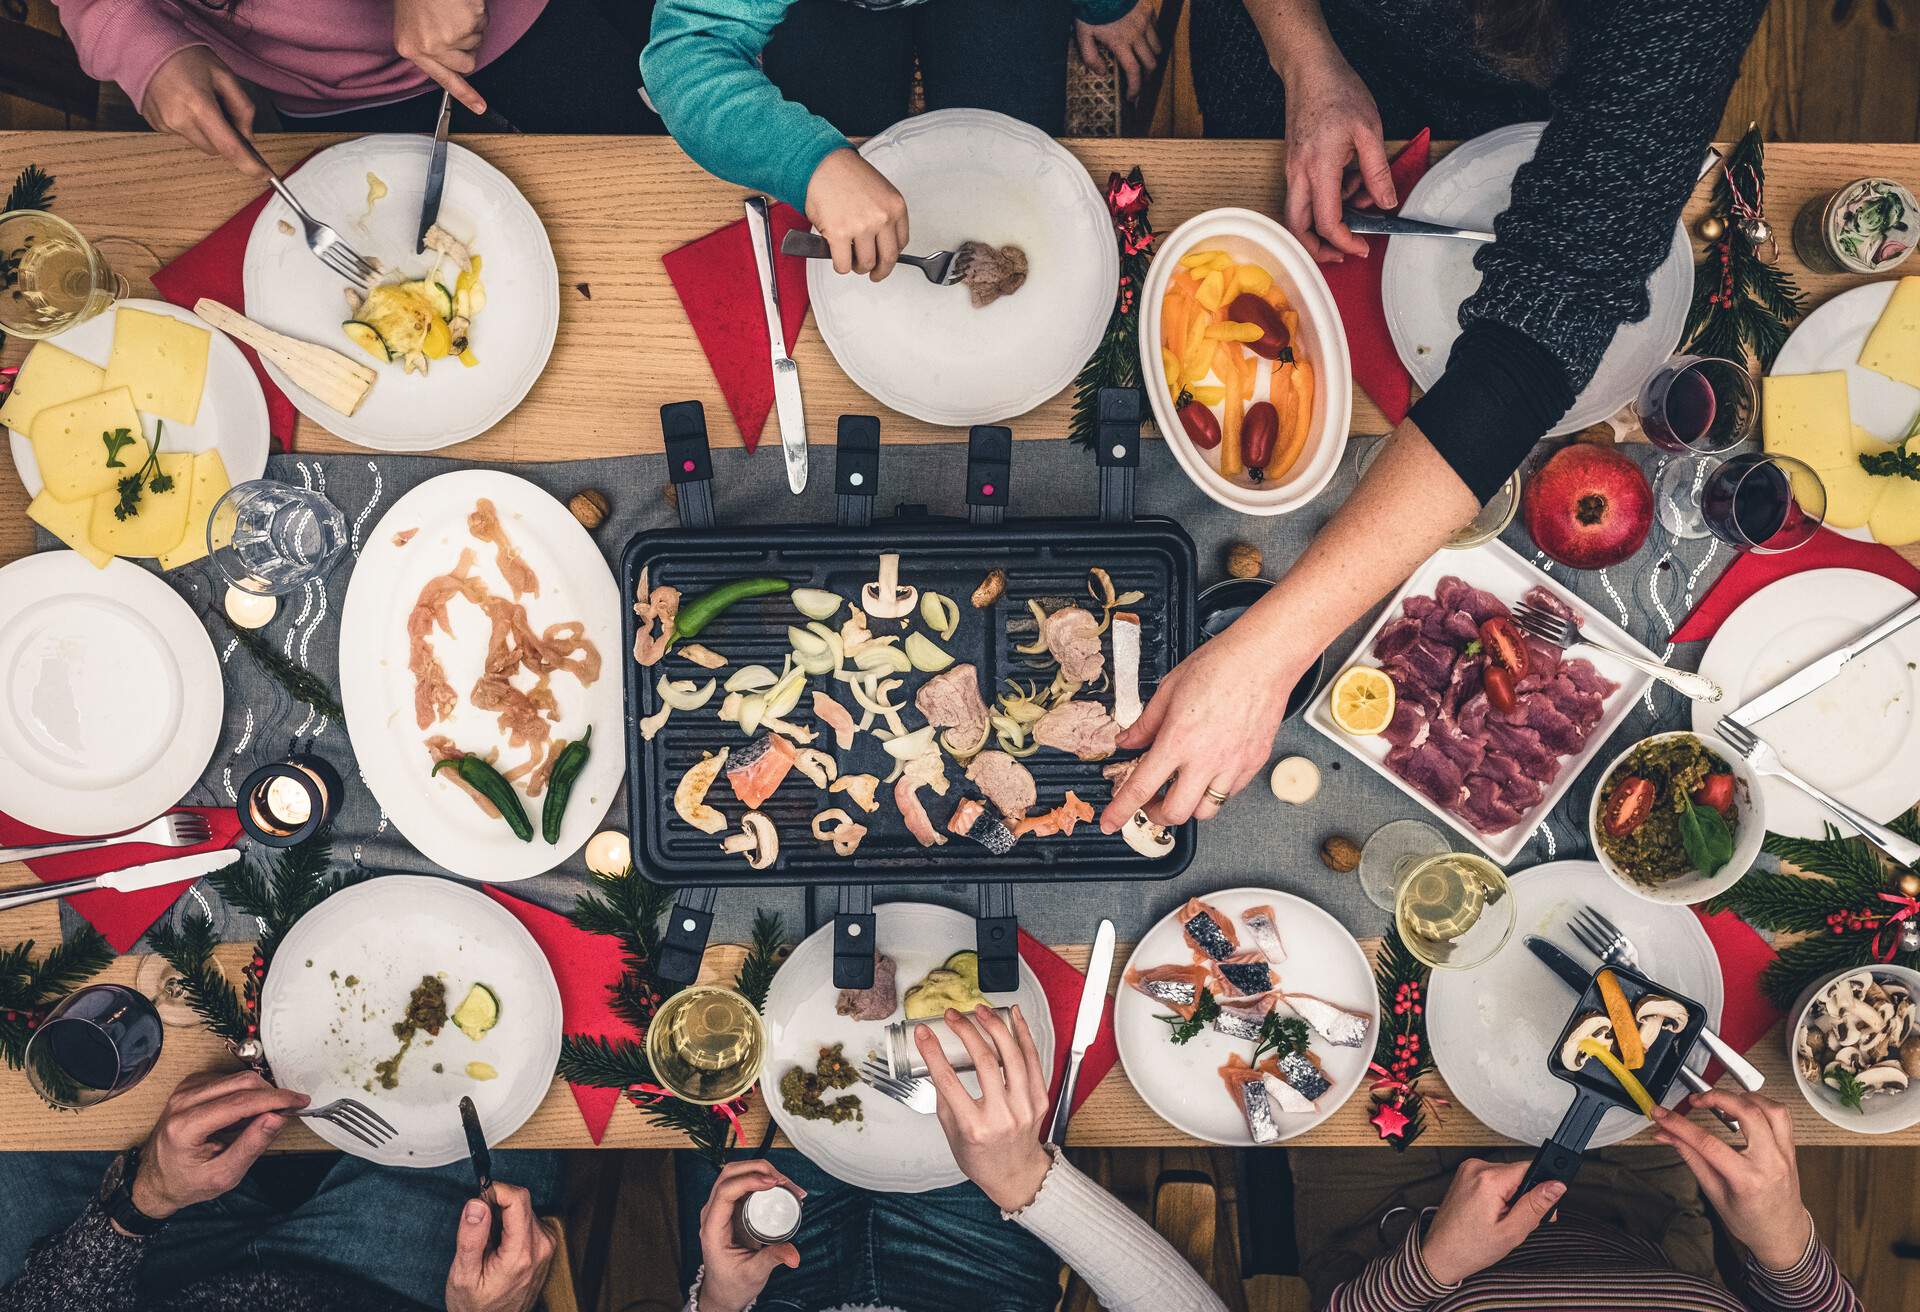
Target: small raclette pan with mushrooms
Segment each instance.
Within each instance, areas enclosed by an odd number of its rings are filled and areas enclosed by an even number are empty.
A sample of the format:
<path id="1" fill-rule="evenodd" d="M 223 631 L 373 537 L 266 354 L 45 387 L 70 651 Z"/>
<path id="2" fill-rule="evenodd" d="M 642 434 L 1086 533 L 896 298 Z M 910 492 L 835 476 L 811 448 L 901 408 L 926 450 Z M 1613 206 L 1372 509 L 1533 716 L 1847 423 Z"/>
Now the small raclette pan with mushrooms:
<path id="1" fill-rule="evenodd" d="M 1586 1146 L 1607 1110 L 1617 1107 L 1640 1113 L 1641 1107 L 1603 1060 L 1582 1050 L 1582 1039 L 1600 1043 L 1615 1060 L 1624 1057 L 1600 978 L 1609 974 L 1633 1012 L 1644 1060 L 1627 1074 L 1638 1082 L 1654 1104 L 1660 1103 L 1672 1086 L 1708 1019 L 1703 1005 L 1677 993 L 1632 970 L 1612 965 L 1595 971 L 1547 1056 L 1550 1073 L 1574 1087 L 1574 1099 L 1551 1138 L 1541 1145 L 1515 1198 L 1550 1180 L 1571 1181 L 1579 1171 Z"/>

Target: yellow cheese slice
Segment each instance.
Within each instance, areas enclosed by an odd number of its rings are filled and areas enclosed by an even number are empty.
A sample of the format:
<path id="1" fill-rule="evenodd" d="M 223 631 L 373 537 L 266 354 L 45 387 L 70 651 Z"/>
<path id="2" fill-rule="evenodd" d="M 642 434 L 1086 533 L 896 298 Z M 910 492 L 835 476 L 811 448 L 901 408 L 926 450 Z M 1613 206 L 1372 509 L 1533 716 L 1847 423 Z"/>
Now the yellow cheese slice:
<path id="1" fill-rule="evenodd" d="M 1869 474 L 1861 465 L 1858 457 L 1862 454 L 1875 454 L 1889 449 L 1889 445 L 1858 425 L 1853 427 L 1854 454 L 1848 461 L 1816 471 L 1826 494 L 1825 524 L 1836 529 L 1852 529 L 1867 525 L 1880 497 L 1892 480 L 1887 477 Z M 1794 476 L 1795 493 L 1803 505 L 1807 504 L 1798 474 Z"/>
<path id="2" fill-rule="evenodd" d="M 103 369 L 48 342 L 35 344 L 26 357 L 4 404 L 0 404 L 0 425 L 30 437 L 34 417 L 43 409 L 105 391 Z"/>
<path id="3" fill-rule="evenodd" d="M 191 492 L 183 536 L 175 546 L 159 555 L 160 567 L 170 569 L 199 560 L 207 554 L 206 524 L 215 504 L 229 489 L 230 483 L 220 452 L 215 448 L 194 454 L 191 484 Z"/>
<path id="4" fill-rule="evenodd" d="M 1830 371 L 1821 373 L 1767 377 L 1763 381 L 1763 443 L 1767 452 L 1795 457 L 1817 470 L 1839 466 L 1853 457 L 1853 442 L 1845 371 Z"/>
<path id="5" fill-rule="evenodd" d="M 1914 387 L 1920 388 L 1920 276 L 1906 276 L 1898 281 L 1881 316 L 1870 333 L 1858 357 L 1857 364 Z"/>
<path id="6" fill-rule="evenodd" d="M 117 491 L 106 491 L 93 498 L 88 538 L 97 546 L 120 556 L 156 557 L 178 546 L 183 539 L 192 494 L 194 457 L 189 454 L 162 454 L 158 459 L 160 472 L 173 478 L 172 486 L 166 492 L 155 492 L 150 486 L 142 493 L 136 513 L 122 520 L 113 513 L 119 500 Z"/>
<path id="7" fill-rule="evenodd" d="M 1885 486 L 1874 506 L 1868 521 L 1868 526 L 1875 540 L 1888 546 L 1900 546 L 1920 541 L 1920 481 L 1900 476 L 1881 479 Z"/>
<path id="8" fill-rule="evenodd" d="M 210 331 L 176 319 L 139 310 L 122 309 L 117 312 L 113 345 L 106 368 L 105 387 L 129 386 L 140 411 L 190 426 L 196 419 L 206 376 Z"/>
<path id="9" fill-rule="evenodd" d="M 104 569 L 113 557 L 111 553 L 94 545 L 88 537 L 92 504 L 89 500 L 59 501 L 43 489 L 30 503 L 27 513 L 31 519 L 56 536 L 98 568 Z"/>
<path id="10" fill-rule="evenodd" d="M 135 473 L 147 457 L 147 443 L 130 389 L 121 387 L 42 409 L 37 413 L 29 435 L 38 467 L 47 488 L 60 500 L 83 500 L 114 487 L 120 478 Z M 103 436 L 124 429 L 132 439 L 111 455 Z"/>

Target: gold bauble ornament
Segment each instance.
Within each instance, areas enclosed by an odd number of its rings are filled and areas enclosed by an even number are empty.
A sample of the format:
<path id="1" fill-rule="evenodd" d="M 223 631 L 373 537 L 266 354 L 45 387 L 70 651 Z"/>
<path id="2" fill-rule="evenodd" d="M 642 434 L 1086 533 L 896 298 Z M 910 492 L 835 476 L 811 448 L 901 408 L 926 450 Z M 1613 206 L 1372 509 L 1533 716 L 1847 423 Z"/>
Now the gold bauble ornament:
<path id="1" fill-rule="evenodd" d="M 1898 880 L 1899 891 L 1905 896 L 1913 898 L 1920 898 L 1920 875 L 1911 872 L 1901 874 Z"/>
<path id="2" fill-rule="evenodd" d="M 1716 241 L 1722 238 L 1726 232 L 1726 223 L 1722 218 L 1716 215 L 1708 215 L 1701 219 L 1697 226 L 1698 235 L 1703 239 L 1709 241 Z"/>

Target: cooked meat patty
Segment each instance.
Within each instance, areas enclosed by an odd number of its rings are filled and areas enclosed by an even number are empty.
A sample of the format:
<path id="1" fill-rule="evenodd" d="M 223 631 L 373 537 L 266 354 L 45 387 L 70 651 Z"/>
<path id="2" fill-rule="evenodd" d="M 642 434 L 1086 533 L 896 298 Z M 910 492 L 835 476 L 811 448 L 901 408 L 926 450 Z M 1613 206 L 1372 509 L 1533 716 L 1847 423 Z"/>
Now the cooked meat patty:
<path id="1" fill-rule="evenodd" d="M 1071 753 L 1084 761 L 1104 760 L 1117 749 L 1118 726 L 1101 706 L 1091 701 L 1071 700 L 1056 706 L 1034 724 L 1033 737 L 1040 745 Z"/>
<path id="2" fill-rule="evenodd" d="M 883 954 L 876 954 L 872 987 L 865 989 L 844 989 L 839 992 L 835 1008 L 837 1014 L 861 1021 L 880 1021 L 890 1016 L 898 1004 L 896 979 L 897 967 L 894 959 Z"/>
<path id="3" fill-rule="evenodd" d="M 915 705 L 928 722 L 937 727 L 951 727 L 970 746 L 982 735 L 987 725 L 988 713 L 980 695 L 977 670 L 972 663 L 960 663 L 927 680 L 916 693 Z"/>
<path id="4" fill-rule="evenodd" d="M 985 242 L 966 241 L 959 248 L 958 257 L 967 260 L 961 280 L 969 288 L 971 303 L 974 308 L 981 308 L 1004 296 L 1010 295 L 1019 290 L 1028 277 L 1028 259 L 1023 249 L 1013 245 L 997 247 Z"/>
<path id="5" fill-rule="evenodd" d="M 979 754 L 968 767 L 966 776 L 1004 816 L 1011 820 L 1021 819 L 1037 802 L 1037 789 L 1032 775 L 1018 760 L 1001 751 L 986 751 Z"/>
<path id="6" fill-rule="evenodd" d="M 1098 622 L 1091 613 L 1077 606 L 1068 606 L 1054 612 L 1041 624 L 1041 637 L 1067 677 L 1084 684 L 1097 680 L 1104 667 Z"/>

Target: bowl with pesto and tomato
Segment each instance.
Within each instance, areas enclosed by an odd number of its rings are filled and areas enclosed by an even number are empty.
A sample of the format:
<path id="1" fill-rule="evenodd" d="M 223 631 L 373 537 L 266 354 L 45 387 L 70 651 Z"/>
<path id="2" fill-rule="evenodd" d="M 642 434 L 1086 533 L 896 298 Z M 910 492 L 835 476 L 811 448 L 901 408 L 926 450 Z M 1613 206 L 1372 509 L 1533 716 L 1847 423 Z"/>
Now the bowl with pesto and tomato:
<path id="1" fill-rule="evenodd" d="M 1731 887 L 1753 866 L 1765 835 L 1762 795 L 1746 763 L 1726 748 L 1688 732 L 1668 732 L 1643 739 L 1615 758 L 1603 773 L 1590 805 L 1589 834 L 1598 861 L 1614 880 L 1637 895 L 1656 903 L 1699 904 Z"/>

